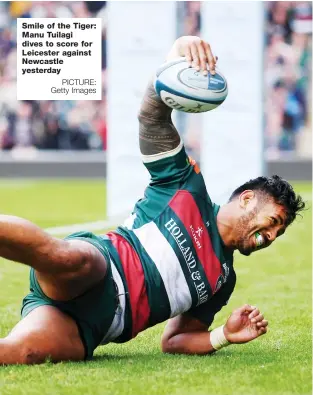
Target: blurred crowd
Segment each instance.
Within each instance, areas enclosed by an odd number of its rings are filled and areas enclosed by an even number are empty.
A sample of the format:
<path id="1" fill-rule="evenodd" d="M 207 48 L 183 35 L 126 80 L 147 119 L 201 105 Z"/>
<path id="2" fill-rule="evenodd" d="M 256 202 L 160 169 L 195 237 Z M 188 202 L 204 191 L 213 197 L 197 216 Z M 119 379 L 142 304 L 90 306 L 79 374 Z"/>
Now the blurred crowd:
<path id="1" fill-rule="evenodd" d="M 106 107 L 105 103 L 106 63 L 106 1 L 64 1 L 60 2 L 48 1 L 25 2 L 21 1 L 1 2 L 0 4 L 0 149 L 9 150 L 13 148 L 28 147 L 43 149 L 85 150 L 87 149 L 106 150 Z M 102 71 L 103 101 L 17 101 L 16 96 L 16 21 L 17 17 L 32 18 L 78 17 L 76 18 L 97 17 L 102 18 Z"/>
<path id="2" fill-rule="evenodd" d="M 304 154 L 311 142 L 312 88 L 312 3 L 308 1 L 279 1 L 277 2 L 266 2 L 266 33 L 265 64 L 265 108 L 266 140 L 267 156 L 273 158 L 282 156 L 282 154 L 291 152 L 299 155 Z"/>
<path id="3" fill-rule="evenodd" d="M 287 153 L 291 153 L 301 156 L 311 156 L 312 120 L 312 18 L 312 3 L 308 1 L 263 2 L 265 9 L 265 41 L 264 72 L 265 124 L 266 155 L 270 159 L 278 159 Z M 179 129 L 182 133 L 188 153 L 200 162 L 201 122 L 201 117 L 192 114 L 178 113 L 176 122 Z M 201 1 L 187 2 L 178 2 L 178 33 L 188 35 L 199 35 L 201 27 Z"/>
<path id="4" fill-rule="evenodd" d="M 88 149 L 105 150 L 107 137 L 106 118 L 106 1 L 38 1 L 34 2 L 20 1 L 0 2 L 0 149 L 8 150 L 18 147 L 31 147 L 43 149 L 60 149 L 83 150 Z M 16 101 L 16 21 L 18 17 L 30 18 L 47 17 L 98 17 L 102 18 L 102 69 L 103 101 Z M 311 145 L 311 139 L 312 85 L 312 3 L 308 1 L 263 2 L 266 11 L 265 24 L 266 40 L 264 61 L 265 105 L 265 127 L 266 147 L 268 156 L 277 157 L 286 152 L 298 152 Z M 199 35 L 201 26 L 201 1 L 183 1 L 177 2 L 178 18 L 178 34 Z M 188 152 L 199 161 L 200 149 L 201 117 L 178 113 L 177 118 L 178 126 L 182 133 Z"/>

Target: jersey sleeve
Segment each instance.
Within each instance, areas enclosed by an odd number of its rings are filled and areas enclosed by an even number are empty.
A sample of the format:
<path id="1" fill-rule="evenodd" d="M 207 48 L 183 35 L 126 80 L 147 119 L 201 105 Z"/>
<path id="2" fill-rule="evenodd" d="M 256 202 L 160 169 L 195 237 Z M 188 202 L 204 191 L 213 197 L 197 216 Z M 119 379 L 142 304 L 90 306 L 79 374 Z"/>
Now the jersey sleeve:
<path id="1" fill-rule="evenodd" d="M 150 174 L 151 179 L 150 186 L 165 186 L 170 187 L 184 182 L 192 172 L 192 166 L 186 153 L 183 143 L 182 142 L 174 149 L 169 151 L 151 155 L 142 155 L 143 162 Z"/>
<path id="2" fill-rule="evenodd" d="M 191 192 L 206 191 L 204 181 L 199 168 L 195 162 L 187 156 L 183 143 L 181 142 L 175 149 L 168 151 L 151 155 L 143 155 L 143 162 L 150 174 L 150 181 L 144 192 L 144 196 L 136 203 L 129 222 L 127 219 L 124 225 L 131 229 L 139 227 L 157 217 L 166 207 L 177 191 L 181 189 L 186 189 Z"/>
<path id="3" fill-rule="evenodd" d="M 216 314 L 227 304 L 230 297 L 234 289 L 236 282 L 236 275 L 233 269 L 229 272 L 229 277 L 226 283 L 223 284 L 223 285 L 217 293 L 215 293 L 211 299 L 205 303 L 201 305 L 191 309 L 187 312 L 192 316 L 202 322 L 209 327 L 210 327 L 213 321 Z"/>
<path id="4" fill-rule="evenodd" d="M 143 162 L 150 174 L 150 181 L 144 192 L 144 196 L 136 203 L 134 209 L 130 218 L 125 221 L 124 226 L 131 229 L 139 227 L 157 217 L 165 208 L 176 192 L 184 186 L 189 185 L 195 173 L 194 166 L 190 161 L 182 143 L 177 147 L 170 151 L 159 153 L 152 155 L 143 155 Z"/>

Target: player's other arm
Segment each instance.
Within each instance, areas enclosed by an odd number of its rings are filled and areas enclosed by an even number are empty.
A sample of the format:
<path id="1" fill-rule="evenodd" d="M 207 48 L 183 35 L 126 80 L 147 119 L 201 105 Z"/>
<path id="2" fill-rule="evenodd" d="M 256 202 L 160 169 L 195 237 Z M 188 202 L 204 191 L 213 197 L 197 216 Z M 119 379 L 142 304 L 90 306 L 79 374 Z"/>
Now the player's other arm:
<path id="1" fill-rule="evenodd" d="M 192 354 L 200 354 L 198 355 L 208 354 L 216 351 L 217 344 L 225 342 L 224 339 L 231 344 L 236 344 L 249 342 L 266 333 L 268 322 L 255 306 L 245 305 L 233 311 L 223 328 L 218 328 L 216 333 L 208 332 L 208 326 L 186 313 L 169 320 L 162 336 L 162 340 L 161 344 L 163 352 L 171 353 Z M 216 348 L 213 347 L 212 343 L 214 344 Z"/>
<path id="2" fill-rule="evenodd" d="M 178 147 L 181 143 L 180 137 L 172 122 L 171 117 L 172 109 L 165 105 L 156 93 L 152 83 L 150 82 L 145 93 L 138 117 L 140 125 L 140 150 L 143 155 L 153 155 L 173 150 Z M 211 73 L 214 73 L 216 60 L 211 51 L 210 45 L 198 37 L 192 36 L 183 36 L 176 40 L 171 49 L 167 57 L 167 61 L 175 60 L 180 57 L 186 57 L 186 59 L 191 65 L 206 74 L 208 66 Z"/>

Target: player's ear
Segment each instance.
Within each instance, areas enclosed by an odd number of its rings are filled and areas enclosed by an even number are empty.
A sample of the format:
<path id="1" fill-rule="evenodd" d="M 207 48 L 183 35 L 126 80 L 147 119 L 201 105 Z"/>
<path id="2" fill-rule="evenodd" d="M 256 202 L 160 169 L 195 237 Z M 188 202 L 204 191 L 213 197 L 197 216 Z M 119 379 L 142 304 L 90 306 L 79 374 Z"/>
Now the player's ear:
<path id="1" fill-rule="evenodd" d="M 254 191 L 252 190 L 246 190 L 242 192 L 239 197 L 239 203 L 240 207 L 246 210 L 248 209 L 249 210 L 253 209 L 256 206 L 257 202 L 257 197 Z"/>

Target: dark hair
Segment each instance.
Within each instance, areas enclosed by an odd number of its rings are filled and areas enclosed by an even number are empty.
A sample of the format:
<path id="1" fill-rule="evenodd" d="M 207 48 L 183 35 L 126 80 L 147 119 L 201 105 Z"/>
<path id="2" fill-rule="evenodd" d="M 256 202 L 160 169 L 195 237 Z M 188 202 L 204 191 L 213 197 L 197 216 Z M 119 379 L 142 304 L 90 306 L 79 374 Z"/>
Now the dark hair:
<path id="1" fill-rule="evenodd" d="M 287 226 L 291 224 L 295 219 L 297 214 L 305 208 L 305 204 L 300 195 L 296 195 L 292 186 L 288 182 L 277 175 L 272 175 L 274 176 L 268 177 L 260 176 L 245 183 L 236 189 L 232 194 L 229 200 L 230 201 L 235 197 L 239 195 L 246 190 L 252 190 L 257 191 L 273 198 L 274 198 L 275 203 L 280 205 L 284 207 L 286 211 L 286 218 L 285 225 Z"/>

